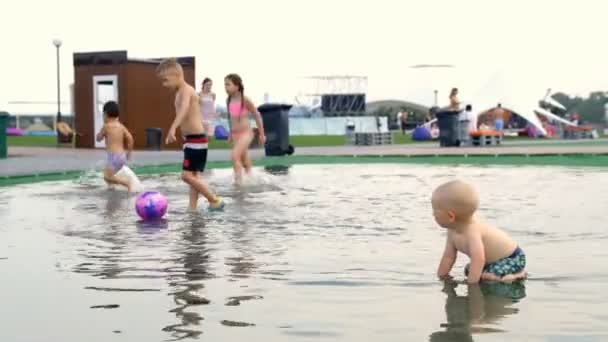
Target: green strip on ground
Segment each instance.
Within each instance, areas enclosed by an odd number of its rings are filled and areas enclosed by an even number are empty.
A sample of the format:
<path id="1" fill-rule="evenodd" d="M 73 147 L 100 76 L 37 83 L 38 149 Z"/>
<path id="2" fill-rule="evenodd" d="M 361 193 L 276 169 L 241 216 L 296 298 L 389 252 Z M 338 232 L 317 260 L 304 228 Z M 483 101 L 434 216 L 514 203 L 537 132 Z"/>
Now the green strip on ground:
<path id="1" fill-rule="evenodd" d="M 302 156 L 280 157 L 268 157 L 254 161 L 254 166 L 263 167 L 323 164 L 358 164 L 362 163 L 371 164 L 416 164 L 439 165 L 462 165 L 485 166 L 499 165 L 522 166 L 553 166 L 576 167 L 608 167 L 608 155 L 602 154 L 597 155 L 587 154 L 547 155 L 508 155 L 471 156 L 456 155 L 452 156 L 329 156 Z M 84 171 L 66 171 L 31 175 L 7 176 L 0 178 L 0 187 L 22 184 L 75 179 L 84 175 Z M 178 173 L 181 169 L 181 164 L 173 164 L 150 166 L 136 166 L 132 168 L 137 175 L 144 175 L 170 173 Z M 210 169 L 230 168 L 232 164 L 228 161 L 209 161 L 206 166 Z"/>
<path id="2" fill-rule="evenodd" d="M 346 144 L 346 137 L 343 135 L 292 135 L 290 138 L 290 143 L 296 147 L 317 147 L 338 146 L 342 146 Z M 57 147 L 57 138 L 54 136 L 9 136 L 7 139 L 8 146 L 11 147 L 21 146 L 26 147 Z M 209 143 L 209 149 L 228 149 L 232 147 L 224 140 L 211 139 Z M 410 135 L 393 134 L 394 144 L 404 144 L 417 143 L 412 140 Z"/>

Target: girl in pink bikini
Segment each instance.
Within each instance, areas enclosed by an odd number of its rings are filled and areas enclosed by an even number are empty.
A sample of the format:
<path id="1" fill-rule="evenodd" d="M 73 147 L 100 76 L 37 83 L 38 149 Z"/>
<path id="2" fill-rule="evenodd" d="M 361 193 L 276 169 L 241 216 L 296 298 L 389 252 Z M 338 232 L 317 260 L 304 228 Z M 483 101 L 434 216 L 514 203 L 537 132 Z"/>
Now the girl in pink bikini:
<path id="1" fill-rule="evenodd" d="M 242 80 L 240 76 L 236 74 L 230 74 L 225 77 L 225 89 L 228 95 L 227 102 L 227 107 L 229 115 L 230 129 L 230 136 L 229 141 L 233 146 L 231 158 L 237 183 L 242 180 L 243 168 L 248 175 L 251 170 L 251 161 L 248 153 L 248 149 L 254 137 L 253 131 L 250 125 L 249 113 L 252 114 L 259 132 L 259 138 L 261 145 L 266 141 L 262 119 L 256 107 L 249 98 L 244 96 L 244 88 Z"/>

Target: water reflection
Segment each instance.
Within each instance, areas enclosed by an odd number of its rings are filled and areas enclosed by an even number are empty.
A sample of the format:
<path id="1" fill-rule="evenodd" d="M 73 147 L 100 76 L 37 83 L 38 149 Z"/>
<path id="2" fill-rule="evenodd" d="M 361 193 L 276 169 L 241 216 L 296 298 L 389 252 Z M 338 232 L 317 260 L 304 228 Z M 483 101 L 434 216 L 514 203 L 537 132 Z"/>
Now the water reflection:
<path id="1" fill-rule="evenodd" d="M 239 254 L 226 258 L 225 263 L 227 266 L 231 266 L 230 273 L 233 278 L 248 278 L 256 271 L 257 267 L 251 250 L 254 238 L 251 232 L 254 228 L 250 226 L 250 222 L 247 218 L 254 214 L 255 210 L 250 209 L 246 193 L 242 192 L 239 196 L 235 196 L 233 205 L 238 212 L 240 217 L 246 218 L 232 220 L 229 234 L 229 238 L 233 245 L 233 249 Z"/>
<path id="2" fill-rule="evenodd" d="M 103 194 L 105 201 L 103 220 L 101 224 L 84 227 L 77 226 L 69 228 L 63 233 L 68 236 L 78 236 L 84 239 L 89 240 L 88 244 L 77 249 L 78 253 L 89 261 L 81 263 L 74 266 L 74 271 L 80 273 L 90 273 L 95 277 L 103 279 L 114 279 L 119 278 L 126 269 L 122 264 L 125 256 L 128 252 L 128 242 L 124 231 L 123 226 L 120 222 L 120 217 L 124 216 L 128 201 L 128 197 L 125 193 L 111 190 L 104 190 Z M 101 209 L 100 206 L 91 205 L 91 209 L 95 210 L 95 208 Z"/>
<path id="3" fill-rule="evenodd" d="M 204 318 L 192 308 L 201 305 L 206 305 L 211 302 L 200 293 L 204 288 L 204 281 L 215 277 L 210 268 L 210 250 L 205 218 L 199 213 L 190 213 L 190 217 L 184 222 L 184 226 L 180 229 L 181 237 L 175 252 L 178 256 L 173 263 L 183 265 L 183 269 L 177 277 L 169 277 L 174 303 L 178 306 L 170 311 L 182 322 L 164 327 L 163 331 L 171 333 L 172 341 L 190 338 L 196 338 L 203 333 L 199 325 Z"/>
<path id="4" fill-rule="evenodd" d="M 154 234 L 167 229 L 169 225 L 169 221 L 165 219 L 158 220 L 154 220 L 150 221 L 141 220 L 136 222 L 137 229 L 140 234 Z"/>
<path id="5" fill-rule="evenodd" d="M 107 190 L 106 195 L 106 203 L 105 208 L 104 217 L 112 219 L 120 215 L 126 210 L 129 196 L 126 192 L 120 191 L 111 190 Z"/>
<path id="6" fill-rule="evenodd" d="M 505 332 L 500 329 L 488 327 L 492 325 L 498 326 L 501 321 L 508 316 L 518 314 L 518 309 L 511 306 L 525 297 L 525 286 L 523 282 L 509 284 L 503 283 L 487 283 L 476 285 L 469 285 L 467 295 L 461 296 L 456 293 L 457 283 L 453 281 L 446 281 L 442 291 L 447 294 L 445 309 L 447 322 L 440 326 L 445 329 L 431 334 L 429 340 L 433 342 L 459 342 L 474 341 L 473 334 Z"/>

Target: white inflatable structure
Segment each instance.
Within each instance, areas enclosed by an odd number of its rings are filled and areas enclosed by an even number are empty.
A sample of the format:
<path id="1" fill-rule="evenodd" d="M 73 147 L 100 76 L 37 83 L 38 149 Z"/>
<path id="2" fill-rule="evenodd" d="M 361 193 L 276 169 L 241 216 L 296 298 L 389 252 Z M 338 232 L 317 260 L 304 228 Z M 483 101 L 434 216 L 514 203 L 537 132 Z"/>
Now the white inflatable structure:
<path id="1" fill-rule="evenodd" d="M 519 83 L 514 82 L 514 76 L 511 74 L 507 75 L 504 71 L 497 71 L 472 99 L 473 108 L 478 115 L 496 107 L 500 103 L 503 108 L 521 116 L 533 125 L 543 134 L 547 134 L 537 115 L 542 115 L 552 120 L 558 121 L 566 125 L 577 126 L 572 122 L 564 119 L 540 107 L 539 102 L 543 101 L 562 110 L 567 110 L 564 106 L 551 97 L 551 91 L 547 91 L 544 97 L 540 98 L 538 96 L 542 91 L 532 92 L 525 90 L 520 90 L 516 84 L 523 84 L 530 75 L 523 75 L 518 81 Z"/>
<path id="2" fill-rule="evenodd" d="M 483 71 L 471 72 L 471 68 L 466 68 L 430 69 L 416 69 L 407 71 L 408 80 L 412 80 L 417 85 L 417 89 L 408 93 L 408 100 L 430 106 L 434 105 L 433 89 L 439 89 L 440 94 L 437 106 L 444 107 L 447 103 L 447 93 L 451 87 L 458 86 L 460 90 L 461 110 L 468 104 L 472 105 L 475 117 L 497 107 L 499 102 L 504 109 L 518 114 L 535 127 L 542 134 L 547 134 L 539 118 L 539 114 L 553 120 L 558 121 L 566 125 L 575 125 L 575 124 L 540 107 L 539 102 L 543 101 L 553 107 L 567 110 L 563 105 L 551 97 L 551 91 L 547 89 L 547 85 L 540 74 L 535 74 L 533 70 L 496 70 L 483 76 Z M 431 127 L 435 120 L 425 123 L 425 127 Z M 471 76 L 477 77 L 473 80 Z"/>
<path id="3" fill-rule="evenodd" d="M 535 113 L 535 109 L 540 108 L 538 105 L 538 93 L 533 94 L 523 91 L 518 91 L 511 79 L 502 71 L 497 71 L 475 95 L 472 100 L 473 109 L 478 116 L 482 113 L 494 108 L 500 103 L 502 107 L 506 110 L 517 113 L 537 128 L 543 134 L 547 133 Z"/>
<path id="4" fill-rule="evenodd" d="M 551 120 L 558 121 L 566 125 L 573 126 L 577 126 L 574 123 L 556 115 L 540 107 L 535 109 L 536 113 L 544 116 Z"/>

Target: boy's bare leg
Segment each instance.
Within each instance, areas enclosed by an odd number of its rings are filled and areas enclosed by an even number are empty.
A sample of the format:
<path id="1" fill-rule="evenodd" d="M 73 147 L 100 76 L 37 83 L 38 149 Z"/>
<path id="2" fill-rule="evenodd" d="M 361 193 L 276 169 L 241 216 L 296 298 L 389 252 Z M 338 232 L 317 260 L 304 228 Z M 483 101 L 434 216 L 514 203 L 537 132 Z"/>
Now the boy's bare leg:
<path id="1" fill-rule="evenodd" d="M 483 272 L 479 280 L 493 282 L 497 282 L 501 281 L 501 278 L 498 276 L 492 273 L 487 272 Z"/>
<path id="2" fill-rule="evenodd" d="M 198 203 L 199 193 L 194 187 L 190 186 L 189 199 L 189 207 L 191 210 L 195 210 L 198 206 Z M 198 177 L 198 173 L 195 173 L 195 177 L 199 178 Z"/>
<path id="3" fill-rule="evenodd" d="M 481 280 L 491 282 L 503 282 L 508 283 L 519 280 L 525 279 L 527 276 L 527 272 L 524 270 L 518 273 L 506 275 L 502 277 L 502 278 L 492 273 L 488 273 L 486 272 L 482 273 L 481 278 Z"/>
<path id="4" fill-rule="evenodd" d="M 182 180 L 190 186 L 192 191 L 193 188 L 197 193 L 202 195 L 211 203 L 216 202 L 217 198 L 209 189 L 207 185 L 202 178 L 198 177 L 197 172 L 187 171 L 184 170 L 182 173 Z M 189 198 L 192 200 L 192 197 Z"/>
<path id="5" fill-rule="evenodd" d="M 109 184 L 116 184 L 121 185 L 125 187 L 130 191 L 131 191 L 131 185 L 128 180 L 115 176 L 114 172 L 111 168 L 108 168 L 104 169 L 104 180 Z"/>

